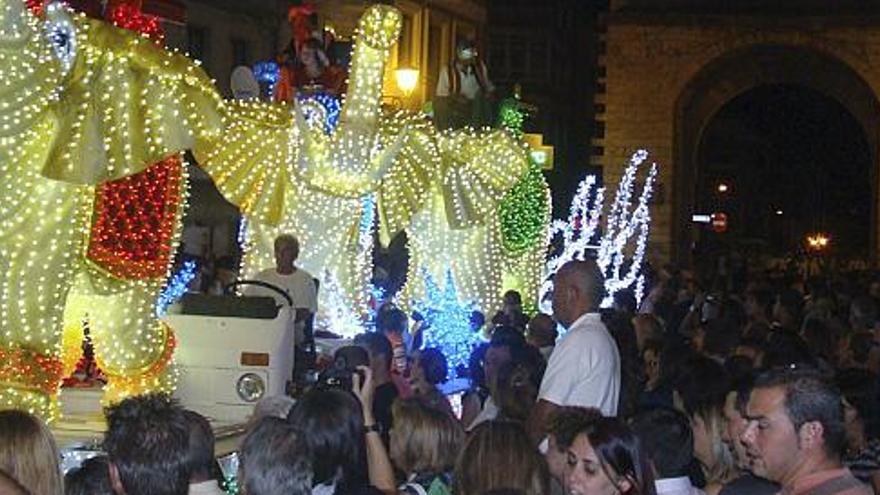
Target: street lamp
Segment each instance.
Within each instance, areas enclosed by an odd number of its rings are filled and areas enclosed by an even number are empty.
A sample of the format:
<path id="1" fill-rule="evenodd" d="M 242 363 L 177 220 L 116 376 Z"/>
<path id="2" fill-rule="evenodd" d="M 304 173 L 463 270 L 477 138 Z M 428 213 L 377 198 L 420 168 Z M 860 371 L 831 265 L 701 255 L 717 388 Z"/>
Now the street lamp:
<path id="1" fill-rule="evenodd" d="M 724 194 L 724 193 L 728 192 L 729 188 L 728 184 L 722 182 L 718 184 L 717 189 L 718 193 Z"/>
<path id="2" fill-rule="evenodd" d="M 414 68 L 406 67 L 400 67 L 395 72 L 395 77 L 398 88 L 408 97 L 415 89 L 418 83 L 419 77 L 419 70 Z"/>
<path id="3" fill-rule="evenodd" d="M 830 236 L 824 233 L 819 232 L 806 237 L 807 246 L 809 250 L 817 252 L 821 252 L 828 248 L 830 241 Z"/>

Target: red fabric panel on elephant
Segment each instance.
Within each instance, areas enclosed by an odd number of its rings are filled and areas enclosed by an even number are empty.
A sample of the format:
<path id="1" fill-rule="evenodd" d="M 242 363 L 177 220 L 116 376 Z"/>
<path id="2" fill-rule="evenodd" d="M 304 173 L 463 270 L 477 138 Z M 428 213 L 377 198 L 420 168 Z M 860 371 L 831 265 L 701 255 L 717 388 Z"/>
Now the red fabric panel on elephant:
<path id="1" fill-rule="evenodd" d="M 177 218 L 178 205 L 182 199 L 181 183 L 182 163 L 179 157 L 175 155 L 152 165 L 139 174 L 103 184 L 97 189 L 90 240 L 88 250 L 88 257 L 116 277 L 127 279 L 137 279 L 165 277 L 172 253 L 171 249 Z"/>

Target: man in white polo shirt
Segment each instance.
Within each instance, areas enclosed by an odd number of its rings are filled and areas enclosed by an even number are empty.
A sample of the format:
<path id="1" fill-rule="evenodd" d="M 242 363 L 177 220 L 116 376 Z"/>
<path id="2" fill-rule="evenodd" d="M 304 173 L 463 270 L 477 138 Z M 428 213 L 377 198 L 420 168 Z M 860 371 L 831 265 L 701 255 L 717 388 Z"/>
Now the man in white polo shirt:
<path id="1" fill-rule="evenodd" d="M 576 406 L 597 408 L 606 416 L 616 416 L 620 383 L 620 360 L 617 346 L 602 321 L 598 309 L 604 292 L 604 279 L 594 260 L 568 262 L 559 269 L 554 279 L 553 306 L 554 318 L 569 331 L 553 350 L 541 385 L 537 403 L 530 418 L 530 429 L 536 441 L 545 437 L 545 426 L 558 408 L 565 406 Z"/>

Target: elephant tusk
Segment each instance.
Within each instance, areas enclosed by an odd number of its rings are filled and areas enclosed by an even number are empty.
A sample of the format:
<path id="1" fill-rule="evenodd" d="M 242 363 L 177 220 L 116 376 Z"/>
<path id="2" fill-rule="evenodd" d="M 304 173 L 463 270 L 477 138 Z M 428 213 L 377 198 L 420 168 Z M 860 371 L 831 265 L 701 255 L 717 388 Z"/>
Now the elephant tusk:
<path id="1" fill-rule="evenodd" d="M 370 174 L 370 183 L 378 183 L 385 177 L 388 171 L 394 163 L 394 159 L 399 156 L 407 138 L 409 133 L 409 126 L 403 128 L 390 145 L 385 148 L 377 158 L 378 167 Z"/>

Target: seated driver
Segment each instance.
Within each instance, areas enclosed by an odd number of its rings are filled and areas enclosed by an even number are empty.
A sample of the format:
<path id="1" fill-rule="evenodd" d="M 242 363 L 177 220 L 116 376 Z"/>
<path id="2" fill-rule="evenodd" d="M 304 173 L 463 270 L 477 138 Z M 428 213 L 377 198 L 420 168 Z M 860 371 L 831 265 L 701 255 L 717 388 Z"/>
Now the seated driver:
<path id="1" fill-rule="evenodd" d="M 295 344 L 303 343 L 304 335 L 305 321 L 317 312 L 317 289 L 315 281 L 312 275 L 294 264 L 300 252 L 299 242 L 293 235 L 283 234 L 276 238 L 274 242 L 274 250 L 276 266 L 259 272 L 253 279 L 273 285 L 286 292 L 293 302 L 292 308 L 294 315 L 294 328 Z M 245 288 L 245 296 L 272 296 L 280 306 L 287 306 L 287 302 L 281 295 L 274 291 L 257 285 L 250 285 Z"/>

